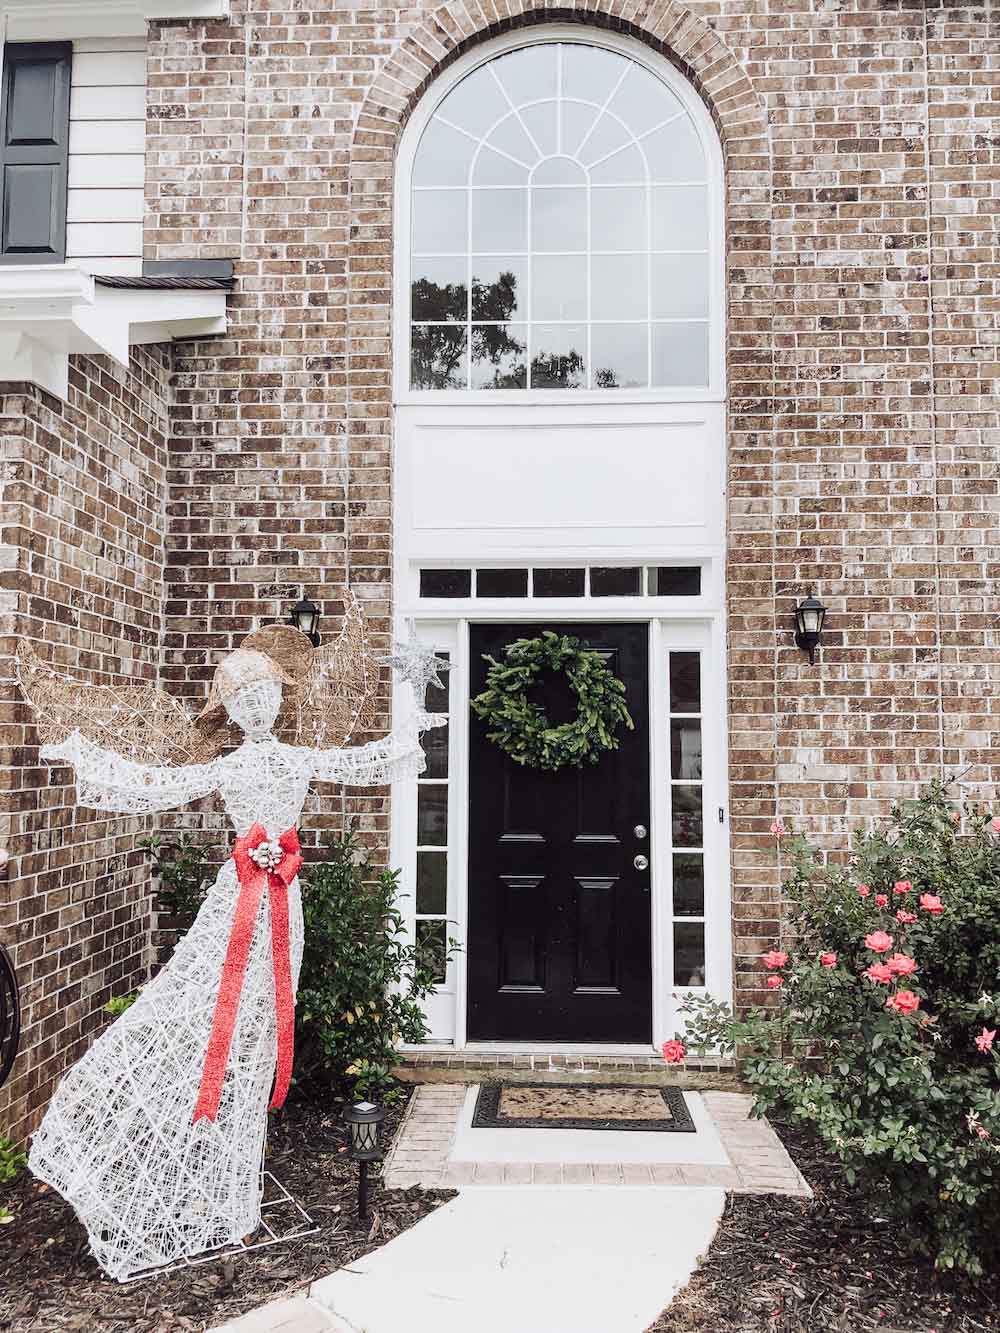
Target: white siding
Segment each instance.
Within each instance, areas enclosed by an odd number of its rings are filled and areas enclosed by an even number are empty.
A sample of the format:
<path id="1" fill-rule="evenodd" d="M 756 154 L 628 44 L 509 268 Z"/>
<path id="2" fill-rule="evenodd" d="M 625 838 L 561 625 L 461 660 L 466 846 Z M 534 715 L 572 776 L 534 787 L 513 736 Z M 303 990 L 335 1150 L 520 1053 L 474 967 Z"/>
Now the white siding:
<path id="1" fill-rule="evenodd" d="M 145 40 L 133 37 L 77 40 L 74 44 L 70 120 L 67 259 L 92 272 L 141 272 L 144 172 L 145 106 Z"/>

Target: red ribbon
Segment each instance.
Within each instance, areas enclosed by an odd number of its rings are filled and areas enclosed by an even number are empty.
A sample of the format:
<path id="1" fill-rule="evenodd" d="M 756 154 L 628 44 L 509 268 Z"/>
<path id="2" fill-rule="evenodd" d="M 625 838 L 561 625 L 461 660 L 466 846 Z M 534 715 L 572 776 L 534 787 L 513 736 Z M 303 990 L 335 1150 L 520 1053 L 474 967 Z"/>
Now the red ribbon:
<path id="1" fill-rule="evenodd" d="M 269 870 L 258 865 L 249 854 L 269 838 L 264 828 L 256 822 L 245 836 L 235 841 L 233 853 L 240 889 L 228 944 L 193 1122 L 203 1117 L 214 1121 L 218 1111 L 248 959 L 264 889 L 268 887 L 271 912 L 271 934 L 277 1037 L 277 1067 L 271 1109 L 284 1104 L 290 1082 L 294 1050 L 294 998 L 292 990 L 288 915 L 288 888 L 303 863 L 296 828 L 290 828 L 278 839 L 284 854 L 279 863 Z"/>

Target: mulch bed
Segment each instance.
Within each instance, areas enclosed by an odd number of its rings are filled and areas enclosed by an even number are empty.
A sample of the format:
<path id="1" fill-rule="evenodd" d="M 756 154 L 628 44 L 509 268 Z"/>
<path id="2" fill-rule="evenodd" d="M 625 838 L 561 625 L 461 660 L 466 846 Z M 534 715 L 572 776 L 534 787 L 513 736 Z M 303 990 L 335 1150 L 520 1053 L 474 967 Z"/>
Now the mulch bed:
<path id="1" fill-rule="evenodd" d="M 64 1200 L 25 1172 L 0 1195 L 0 1199 L 15 1215 L 15 1222 L 0 1228 L 0 1328 L 15 1333 L 67 1330 L 77 1333 L 172 1333 L 176 1330 L 201 1332 L 271 1300 L 292 1295 L 317 1278 L 351 1262 L 401 1233 L 455 1194 L 451 1191 L 383 1191 L 373 1179 L 371 1223 L 357 1221 L 357 1169 L 347 1158 L 340 1104 L 298 1098 L 271 1119 L 267 1166 L 321 1227 L 317 1235 L 124 1286 L 105 1278 L 88 1252 L 85 1232 Z M 403 1090 L 386 1123 L 386 1143 L 404 1113 L 408 1090 Z"/>
<path id="2" fill-rule="evenodd" d="M 729 1196 L 717 1235 L 697 1273 L 647 1333 L 868 1333 L 969 1333 L 1000 1329 L 1000 1306 L 995 1278 L 981 1281 L 938 1276 L 930 1262 L 911 1253 L 894 1225 L 879 1213 L 876 1198 L 846 1186 L 840 1167 L 826 1157 L 814 1136 L 800 1128 L 774 1122 L 774 1127 L 816 1194 L 812 1201 L 778 1196 Z"/>

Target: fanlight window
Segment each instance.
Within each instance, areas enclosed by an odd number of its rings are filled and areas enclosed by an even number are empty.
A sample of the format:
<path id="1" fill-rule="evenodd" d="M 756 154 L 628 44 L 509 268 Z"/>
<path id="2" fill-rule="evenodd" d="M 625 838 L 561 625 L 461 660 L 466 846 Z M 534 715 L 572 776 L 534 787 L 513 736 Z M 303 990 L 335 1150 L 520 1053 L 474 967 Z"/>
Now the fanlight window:
<path id="1" fill-rule="evenodd" d="M 417 390 L 634 390 L 707 386 L 709 373 L 709 227 L 706 153 L 690 113 L 670 88 L 638 63 L 603 47 L 567 42 L 531 45 L 495 58 L 464 77 L 439 104 L 419 140 L 412 173 L 410 386 Z"/>

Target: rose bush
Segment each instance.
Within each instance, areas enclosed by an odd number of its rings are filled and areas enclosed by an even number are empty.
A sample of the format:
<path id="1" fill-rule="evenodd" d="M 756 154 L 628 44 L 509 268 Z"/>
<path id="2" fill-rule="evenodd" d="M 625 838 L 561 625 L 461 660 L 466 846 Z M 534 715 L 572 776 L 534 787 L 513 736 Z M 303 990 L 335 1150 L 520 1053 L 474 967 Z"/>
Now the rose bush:
<path id="1" fill-rule="evenodd" d="M 944 1269 L 958 1268 L 976 1276 L 1000 1261 L 1000 1046 L 992 1045 L 1000 1017 L 1000 825 L 991 812 L 966 809 L 964 836 L 940 785 L 921 799 L 896 809 L 885 826 L 856 834 L 849 864 L 823 864 L 803 839 L 782 841 L 782 852 L 793 859 L 785 890 L 790 903 L 789 936 L 759 961 L 769 1003 L 738 1017 L 714 1000 L 689 998 L 682 1007 L 688 1020 L 682 1038 L 690 1053 L 737 1052 L 759 1116 L 778 1110 L 812 1126 L 852 1180 L 876 1191 L 878 1209 L 900 1217 L 910 1238 Z"/>

